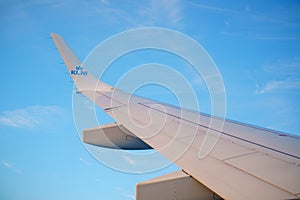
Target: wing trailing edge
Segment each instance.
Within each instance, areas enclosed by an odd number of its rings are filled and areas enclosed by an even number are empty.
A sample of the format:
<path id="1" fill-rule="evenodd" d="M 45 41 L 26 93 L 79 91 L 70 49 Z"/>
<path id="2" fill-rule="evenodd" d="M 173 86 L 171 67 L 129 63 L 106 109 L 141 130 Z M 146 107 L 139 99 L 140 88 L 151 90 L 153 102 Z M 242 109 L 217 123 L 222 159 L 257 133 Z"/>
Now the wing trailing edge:
<path id="1" fill-rule="evenodd" d="M 95 128 L 89 129 L 83 131 L 83 142 L 93 145 L 101 147 L 116 149 L 131 150 L 139 150 L 152 149 L 150 146 L 137 137 L 124 127 L 124 126 L 114 123 Z"/>

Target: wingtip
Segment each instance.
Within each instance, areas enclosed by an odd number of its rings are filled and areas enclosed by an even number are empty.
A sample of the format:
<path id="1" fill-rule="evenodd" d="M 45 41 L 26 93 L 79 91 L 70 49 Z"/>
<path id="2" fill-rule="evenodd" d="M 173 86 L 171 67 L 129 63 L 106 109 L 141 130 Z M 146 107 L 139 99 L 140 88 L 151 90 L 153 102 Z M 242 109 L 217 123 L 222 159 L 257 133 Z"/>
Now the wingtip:
<path id="1" fill-rule="evenodd" d="M 58 36 L 58 34 L 51 32 L 50 35 L 53 39 L 55 37 Z"/>

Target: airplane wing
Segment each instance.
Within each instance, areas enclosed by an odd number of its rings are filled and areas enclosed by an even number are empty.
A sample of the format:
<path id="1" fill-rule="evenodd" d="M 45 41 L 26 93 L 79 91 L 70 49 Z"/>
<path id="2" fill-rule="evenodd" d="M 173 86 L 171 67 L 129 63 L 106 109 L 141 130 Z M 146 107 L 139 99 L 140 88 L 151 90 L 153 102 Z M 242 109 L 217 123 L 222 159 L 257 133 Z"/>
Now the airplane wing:
<path id="1" fill-rule="evenodd" d="M 51 35 L 79 91 L 101 108 L 118 122 L 112 124 L 84 131 L 83 140 L 87 143 L 103 147 L 125 149 L 155 149 L 183 170 L 137 184 L 137 199 L 141 200 L 152 199 L 231 199 L 235 200 L 256 199 L 300 199 L 300 137 L 229 120 L 224 121 L 220 118 L 165 104 L 129 94 L 102 82 L 89 73 L 60 36 L 56 34 Z M 210 153 L 204 157 L 200 157 L 201 148 L 207 137 L 207 133 L 213 138 L 218 136 L 218 141 Z M 211 124 L 212 120 L 216 123 L 224 123 L 223 129 L 215 129 Z"/>

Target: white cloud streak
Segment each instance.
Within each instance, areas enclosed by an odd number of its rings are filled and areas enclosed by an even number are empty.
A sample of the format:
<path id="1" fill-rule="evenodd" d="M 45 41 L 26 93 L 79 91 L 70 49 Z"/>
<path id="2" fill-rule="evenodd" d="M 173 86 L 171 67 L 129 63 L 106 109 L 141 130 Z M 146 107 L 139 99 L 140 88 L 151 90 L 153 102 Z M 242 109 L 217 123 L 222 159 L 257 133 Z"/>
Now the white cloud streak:
<path id="1" fill-rule="evenodd" d="M 6 161 L 2 160 L 1 159 L 1 164 L 7 169 L 12 171 L 18 174 L 22 174 L 22 171 L 19 169 L 15 167 L 14 166 L 14 165 Z"/>
<path id="2" fill-rule="evenodd" d="M 213 11 L 218 12 L 233 14 L 237 14 L 241 12 L 230 9 L 219 7 L 209 5 L 198 3 L 189 2 L 190 4 L 191 5 L 197 7 L 201 9 Z"/>
<path id="3" fill-rule="evenodd" d="M 189 2 L 189 5 L 194 8 L 216 14 L 230 16 L 224 23 L 225 27 L 224 26 L 220 32 L 221 35 L 232 37 L 247 37 L 254 40 L 268 41 L 287 40 L 298 40 L 300 39 L 299 35 L 295 34 L 297 32 L 290 31 L 290 28 L 297 28 L 300 26 L 297 8 L 291 5 L 272 6 L 268 9 L 263 11 L 255 9 L 256 7 L 250 4 L 237 4 L 233 7 L 229 7 L 228 5 L 219 6 L 223 4 L 216 4 L 213 2 L 206 3 L 196 2 Z M 237 25 L 241 23 L 247 24 L 247 28 L 241 29 L 236 29 Z M 283 30 L 289 30 L 290 32 L 288 34 L 280 32 Z"/>
<path id="4" fill-rule="evenodd" d="M 131 157 L 124 155 L 121 157 L 130 164 L 132 165 L 136 165 L 136 161 L 131 158 Z"/>
<path id="5" fill-rule="evenodd" d="M 81 162 L 85 165 L 89 166 L 92 164 L 90 162 L 85 159 L 81 157 L 79 159 L 80 163 Z"/>
<path id="6" fill-rule="evenodd" d="M 299 80 L 300 72 L 300 59 L 298 58 L 294 58 L 288 62 L 286 61 L 279 61 L 276 63 L 271 65 L 267 65 L 263 67 L 264 72 L 273 76 L 277 76 L 277 80 L 269 80 L 262 86 L 261 86 L 257 84 L 256 87 L 255 93 L 258 94 L 263 94 L 278 91 L 296 90 L 300 90 L 300 78 Z"/>
<path id="7" fill-rule="evenodd" d="M 136 198 L 135 199 L 135 194 L 133 194 L 127 193 L 129 192 L 124 189 L 120 187 L 116 187 L 115 190 L 117 190 L 124 198 L 129 199 L 135 200 Z"/>
<path id="8" fill-rule="evenodd" d="M 49 126 L 51 121 L 61 119 L 64 115 L 64 110 L 61 108 L 57 106 L 30 106 L 20 109 L 19 109 L 3 111 L 0 113 L 0 124 L 7 126 L 18 128 L 24 128 L 31 129 L 41 127 Z"/>
<path id="9" fill-rule="evenodd" d="M 269 81 L 265 84 L 266 85 L 260 88 L 257 84 L 255 93 L 258 94 L 270 93 L 271 92 L 281 90 L 292 90 L 296 89 L 299 90 L 300 88 L 300 80 L 288 80 L 284 81 Z"/>
<path id="10" fill-rule="evenodd" d="M 152 0 L 150 5 L 150 9 L 148 11 L 147 15 L 152 19 L 155 24 L 159 23 L 163 20 L 167 21 L 166 22 L 166 23 L 170 23 L 174 26 L 177 26 L 180 21 L 181 21 L 182 17 L 180 5 L 180 1 L 176 0 L 171 1 L 167 0 Z"/>
<path id="11" fill-rule="evenodd" d="M 182 4 L 180 0 L 171 0 L 173 1 L 165 0 L 150 0 L 152 1 L 147 1 L 143 3 L 137 2 L 131 1 L 133 2 L 128 2 L 127 6 L 132 8 L 128 12 L 125 6 L 120 6 L 120 4 L 115 4 L 112 2 L 104 1 L 103 0 L 99 6 L 94 6 L 97 13 L 105 17 L 107 21 L 114 22 L 118 22 L 122 21 L 127 28 L 132 26 L 136 27 L 149 26 L 156 26 L 181 27 L 181 21 L 183 17 L 182 14 L 182 8 L 181 4 Z"/>
<path id="12" fill-rule="evenodd" d="M 263 70 L 269 73 L 275 74 L 279 73 L 283 76 L 295 77 L 299 77 L 300 73 L 300 58 L 298 57 L 297 57 L 290 60 L 279 60 L 273 64 L 265 65 L 263 68 Z"/>

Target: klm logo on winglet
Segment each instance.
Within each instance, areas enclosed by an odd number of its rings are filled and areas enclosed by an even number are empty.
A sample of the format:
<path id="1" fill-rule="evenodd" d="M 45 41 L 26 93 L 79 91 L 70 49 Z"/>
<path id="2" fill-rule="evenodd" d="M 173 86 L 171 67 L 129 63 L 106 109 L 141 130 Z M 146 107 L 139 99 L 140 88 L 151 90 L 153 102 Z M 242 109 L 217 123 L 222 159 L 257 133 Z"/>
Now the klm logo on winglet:
<path id="1" fill-rule="evenodd" d="M 84 69 L 84 68 L 80 66 L 76 66 L 75 69 L 71 70 L 71 75 L 86 75 L 89 73 L 85 70 Z"/>

